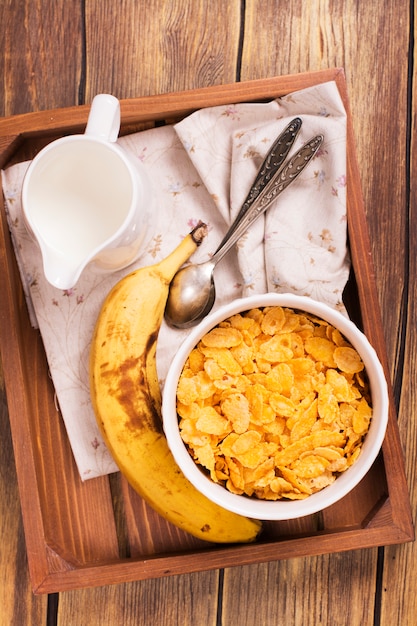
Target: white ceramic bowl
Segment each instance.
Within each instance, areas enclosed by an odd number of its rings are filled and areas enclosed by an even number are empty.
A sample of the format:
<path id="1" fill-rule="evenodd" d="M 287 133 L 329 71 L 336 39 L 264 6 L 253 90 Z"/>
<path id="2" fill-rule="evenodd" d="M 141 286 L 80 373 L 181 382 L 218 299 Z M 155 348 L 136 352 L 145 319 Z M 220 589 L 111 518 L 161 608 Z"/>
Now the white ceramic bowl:
<path id="1" fill-rule="evenodd" d="M 380 450 L 385 434 L 388 417 L 388 397 L 386 381 L 383 370 L 375 351 L 363 333 L 345 316 L 326 305 L 317 302 L 309 298 L 286 294 L 275 294 L 271 293 L 244 298 L 222 307 L 208 316 L 192 330 L 175 355 L 166 378 L 163 394 L 163 425 L 169 446 L 177 463 L 190 482 L 209 499 L 228 510 L 253 518 L 264 520 L 277 520 L 292 519 L 315 513 L 333 504 L 342 498 L 356 486 L 370 469 Z M 373 416 L 358 459 L 330 485 L 302 500 L 286 501 L 269 501 L 233 494 L 224 487 L 213 482 L 198 466 L 192 459 L 180 436 L 176 406 L 176 393 L 179 378 L 188 355 L 202 337 L 221 321 L 237 313 L 264 306 L 281 306 L 309 312 L 327 321 L 339 330 L 359 353 L 364 363 L 369 380 L 373 407 Z"/>

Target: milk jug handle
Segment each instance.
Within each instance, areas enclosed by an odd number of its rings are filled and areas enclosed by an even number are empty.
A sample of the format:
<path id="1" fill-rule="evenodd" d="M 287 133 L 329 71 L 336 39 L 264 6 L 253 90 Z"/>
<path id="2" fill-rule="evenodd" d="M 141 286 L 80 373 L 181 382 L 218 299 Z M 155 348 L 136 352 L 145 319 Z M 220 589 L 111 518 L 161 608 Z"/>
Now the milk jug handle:
<path id="1" fill-rule="evenodd" d="M 116 142 L 120 128 L 120 104 L 118 99 L 112 95 L 108 94 L 99 94 L 94 97 L 92 102 L 85 132 L 85 134 L 111 142 Z"/>

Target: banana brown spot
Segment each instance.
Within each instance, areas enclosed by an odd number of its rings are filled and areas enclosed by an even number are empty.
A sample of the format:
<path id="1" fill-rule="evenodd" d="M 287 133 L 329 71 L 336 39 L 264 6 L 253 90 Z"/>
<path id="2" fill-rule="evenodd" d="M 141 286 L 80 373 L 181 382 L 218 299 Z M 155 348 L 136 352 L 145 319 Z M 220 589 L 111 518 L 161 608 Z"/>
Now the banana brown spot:
<path id="1" fill-rule="evenodd" d="M 201 532 L 206 533 L 204 532 L 208 532 L 212 529 L 211 528 L 209 524 L 205 524 L 201 529 Z"/>
<path id="2" fill-rule="evenodd" d="M 155 344 L 157 340 L 159 333 L 159 328 L 158 328 L 151 333 L 147 339 L 145 351 L 145 354 L 149 352 L 152 348 L 153 344 Z"/>

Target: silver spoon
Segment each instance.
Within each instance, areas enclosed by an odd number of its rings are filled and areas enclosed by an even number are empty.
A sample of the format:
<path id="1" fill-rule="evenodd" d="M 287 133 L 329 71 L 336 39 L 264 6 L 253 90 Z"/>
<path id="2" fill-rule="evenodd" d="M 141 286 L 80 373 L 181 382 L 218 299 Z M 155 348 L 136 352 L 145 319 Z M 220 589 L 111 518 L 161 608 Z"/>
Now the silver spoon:
<path id="1" fill-rule="evenodd" d="M 216 254 L 227 242 L 232 233 L 255 200 L 271 179 L 276 174 L 283 164 L 297 136 L 303 122 L 298 116 L 291 121 L 274 142 L 270 148 L 258 172 L 246 198 L 240 209 L 238 214 L 214 254 Z M 184 324 L 184 320 L 180 320 L 176 304 L 173 300 L 174 296 L 170 295 L 167 307 L 174 317 L 170 319 L 169 312 L 165 311 L 165 316 L 169 324 L 176 326 Z M 212 308 L 215 297 L 214 283 L 206 306 L 208 311 Z M 188 294 L 188 289 L 180 298 L 187 298 Z M 178 278 L 171 289 L 175 290 L 177 286 Z M 194 298 L 194 294 L 191 289 L 189 297 Z M 188 311 L 191 304 L 187 301 Z M 195 322 L 191 319 L 191 326 Z"/>
<path id="2" fill-rule="evenodd" d="M 282 169 L 278 168 L 260 191 L 255 192 L 255 198 L 245 210 L 241 209 L 236 219 L 226 234 L 220 245 L 209 261 L 202 263 L 189 265 L 179 270 L 171 283 L 169 294 L 165 311 L 165 319 L 169 325 L 181 329 L 192 327 L 200 321 L 210 312 L 215 300 L 215 288 L 213 273 L 216 265 L 247 230 L 267 209 L 287 186 L 296 179 L 317 152 L 323 140 L 323 135 L 317 135 L 303 146 L 285 165 Z"/>

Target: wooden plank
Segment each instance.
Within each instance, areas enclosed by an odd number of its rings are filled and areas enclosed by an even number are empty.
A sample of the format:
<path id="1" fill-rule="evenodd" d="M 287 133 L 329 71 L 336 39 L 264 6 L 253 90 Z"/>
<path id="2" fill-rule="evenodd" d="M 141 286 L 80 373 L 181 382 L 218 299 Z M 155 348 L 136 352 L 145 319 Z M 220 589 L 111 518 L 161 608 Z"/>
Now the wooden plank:
<path id="1" fill-rule="evenodd" d="M 365 551 L 297 559 L 287 561 L 247 566 L 225 570 L 224 579 L 223 624 L 244 624 L 250 626 L 281 624 L 300 626 L 315 626 L 319 624 L 337 626 L 370 626 L 374 625 L 373 598 L 373 580 L 377 551 L 374 549 Z M 255 596 L 254 601 L 245 601 L 245 598 Z"/>
<path id="2" fill-rule="evenodd" d="M 406 232 L 408 239 L 405 243 L 406 247 L 405 254 L 408 267 L 404 270 L 408 275 L 408 293 L 405 293 L 404 328 L 400 330 L 400 339 L 404 339 L 403 354 L 404 369 L 401 387 L 399 422 L 406 462 L 406 472 L 410 489 L 412 509 L 415 513 L 417 506 L 416 442 L 417 438 L 417 424 L 414 416 L 417 403 L 417 373 L 415 365 L 417 357 L 417 340 L 415 318 L 415 303 L 417 296 L 416 278 L 417 274 L 417 261 L 415 252 L 417 248 L 417 188 L 414 174 L 417 170 L 417 127 L 414 113 L 410 120 L 410 141 L 411 145 L 408 182 L 410 186 L 409 207 L 404 207 L 403 213 L 408 221 Z M 413 624 L 417 611 L 417 546 L 415 542 L 407 546 L 388 547 L 385 552 L 384 573 L 382 584 L 383 591 L 381 613 L 381 624 Z M 417 99 L 417 73 L 416 68 L 417 54 L 414 49 L 414 67 L 412 87 L 409 104 L 411 112 L 415 111 Z M 417 16 L 414 14 L 414 38 L 417 34 Z"/>
<path id="3" fill-rule="evenodd" d="M 112 0 L 106 0 L 99 2 L 87 2 L 86 7 L 86 51 L 88 64 L 86 94 L 87 103 L 97 93 L 109 91 L 118 97 L 124 98 L 178 91 L 213 85 L 235 82 L 240 25 L 240 12 L 241 2 L 237 0 L 213 0 L 206 2 L 151 0 L 145 3 L 129 0 L 123 2 L 123 12 L 129 19 L 120 19 L 120 12 Z M 102 38 L 96 33 L 103 33 Z"/>
<path id="4" fill-rule="evenodd" d="M 56 0 L 55 2 L 44 2 L 37 0 L 33 1 L 0 3 L 0 20 L 2 36 L 1 41 L 0 72 L 4 79 L 0 101 L 0 115 L 5 116 L 36 110 L 67 106 L 78 103 L 78 94 L 81 78 L 83 49 L 82 42 L 82 3 L 77 1 Z"/>
<path id="5" fill-rule="evenodd" d="M 31 592 L 21 514 L 19 497 L 9 422 L 7 413 L 6 398 L 2 371 L 0 362 L 0 439 L 2 446 L 2 452 L 0 456 L 0 527 L 1 539 L 0 562 L 0 597 L 1 613 L 0 624 L 45 624 L 47 611 L 47 597 L 34 597 Z"/>
<path id="6" fill-rule="evenodd" d="M 106 626 L 132 626 L 217 626 L 217 598 L 219 586 L 219 573 L 213 571 L 131 583 L 110 586 L 93 589 L 64 592 L 59 594 L 59 602 L 57 626 L 63 626 L 83 624 Z M 232 620 L 229 624 L 236 624 Z"/>

